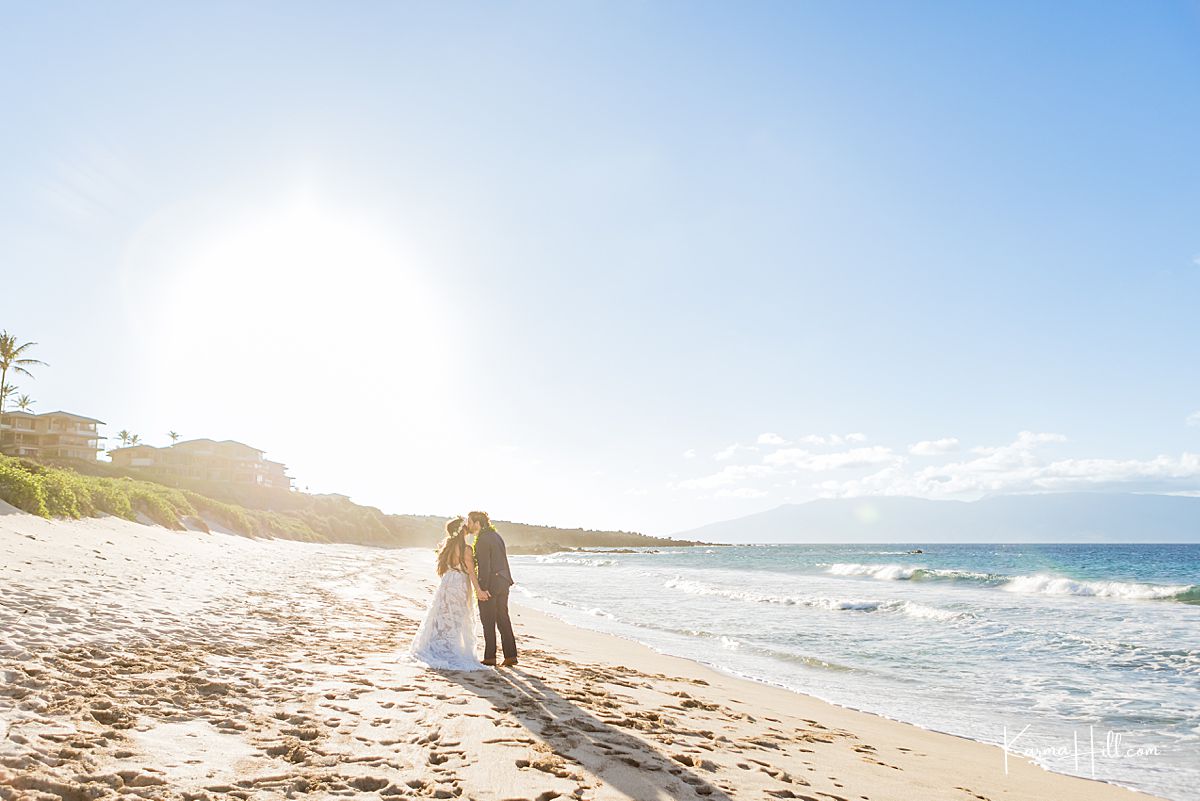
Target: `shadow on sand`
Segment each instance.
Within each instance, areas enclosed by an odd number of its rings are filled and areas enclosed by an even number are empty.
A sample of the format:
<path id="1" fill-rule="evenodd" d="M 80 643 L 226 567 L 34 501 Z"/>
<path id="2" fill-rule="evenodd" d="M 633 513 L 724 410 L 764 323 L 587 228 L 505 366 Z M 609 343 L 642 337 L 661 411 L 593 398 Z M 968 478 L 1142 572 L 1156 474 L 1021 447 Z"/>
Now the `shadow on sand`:
<path id="1" fill-rule="evenodd" d="M 659 751 L 647 741 L 633 736 L 620 727 L 604 721 L 564 697 L 527 670 L 516 668 L 482 672 L 446 672 L 444 676 L 489 701 L 495 707 L 506 710 L 535 737 L 549 746 L 566 763 L 565 768 L 582 767 L 611 787 L 632 798 L 648 801 L 658 799 L 730 801 L 730 797 L 706 777 Z"/>

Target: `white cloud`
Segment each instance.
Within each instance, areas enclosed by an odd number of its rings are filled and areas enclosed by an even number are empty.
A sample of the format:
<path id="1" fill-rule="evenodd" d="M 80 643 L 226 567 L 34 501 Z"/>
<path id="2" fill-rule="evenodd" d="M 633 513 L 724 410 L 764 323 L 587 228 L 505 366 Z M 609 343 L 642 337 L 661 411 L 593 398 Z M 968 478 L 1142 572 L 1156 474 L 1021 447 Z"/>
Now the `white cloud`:
<path id="1" fill-rule="evenodd" d="M 738 484 L 753 479 L 767 476 L 772 472 L 772 468 L 762 465 L 729 465 L 717 473 L 697 478 L 684 480 L 677 483 L 673 486 L 684 489 L 715 489 Z"/>
<path id="2" fill-rule="evenodd" d="M 1200 454 L 1160 455 L 1148 459 L 1054 458 L 1054 447 L 1068 441 L 1061 433 L 1021 431 L 1007 444 L 971 448 L 964 453 L 959 439 L 952 437 L 916 442 L 900 453 L 887 446 L 844 447 L 833 450 L 799 447 L 800 442 L 818 440 L 822 446 L 866 439 L 860 435 L 812 435 L 791 447 L 763 448 L 753 464 L 729 464 L 709 475 L 668 483 L 672 489 L 698 491 L 714 498 L 764 498 L 781 491 L 792 497 L 810 492 L 829 497 L 894 495 L 970 500 L 991 494 L 1003 494 L 1079 490 L 1188 493 L 1200 491 Z M 744 451 L 760 451 L 759 447 L 735 444 L 715 455 L 719 459 L 730 459 Z M 910 461 L 910 456 L 931 456 L 959 452 L 952 462 L 932 465 L 923 460 Z"/>
<path id="3" fill-rule="evenodd" d="M 718 461 L 722 461 L 727 460 L 733 457 L 741 447 L 738 443 L 735 443 L 716 453 L 713 458 Z"/>
<path id="4" fill-rule="evenodd" d="M 973 498 L 988 494 L 1107 489 L 1130 491 L 1175 491 L 1193 489 L 1200 483 L 1200 454 L 1183 453 L 1178 457 L 1161 455 L 1149 460 L 1095 458 L 1047 460 L 1042 453 L 1042 446 L 1066 441 L 1060 434 L 1020 432 L 1015 442 L 1002 446 L 972 449 L 977 458 L 907 472 L 898 465 L 890 465 L 870 475 L 846 481 L 825 481 L 814 485 L 822 494 L 830 496 L 903 495 L 937 498 Z"/>
<path id="5" fill-rule="evenodd" d="M 903 491 L 902 487 L 906 487 L 909 479 L 899 465 L 893 465 L 864 477 L 842 481 L 828 480 L 816 483 L 812 486 L 824 497 L 855 497 L 869 495 L 893 495 L 916 494 Z"/>
<path id="6" fill-rule="evenodd" d="M 973 448 L 972 452 L 977 454 L 994 457 L 999 461 L 1022 458 L 1024 454 L 1032 452 L 1038 445 L 1046 443 L 1059 443 L 1066 442 L 1067 438 L 1063 435 L 1054 433 L 1041 433 L 1026 431 L 1021 431 L 1014 442 L 1004 446 L 982 446 Z"/>
<path id="7" fill-rule="evenodd" d="M 739 443 L 734 443 L 714 454 L 713 458 L 718 461 L 726 461 L 732 458 L 738 453 L 744 451 L 754 452 L 758 450 L 756 447 L 743 445 Z"/>
<path id="8" fill-rule="evenodd" d="M 799 444 L 815 446 L 826 446 L 839 447 L 848 444 L 860 443 L 866 441 L 866 435 L 860 432 L 854 432 L 843 435 L 834 434 L 824 435 L 806 435 L 798 440 Z"/>
<path id="9" fill-rule="evenodd" d="M 788 442 L 776 433 L 767 432 L 759 435 L 757 439 L 757 444 L 771 446 L 781 446 L 789 444 Z"/>
<path id="10" fill-rule="evenodd" d="M 689 449 L 682 454 L 682 458 L 690 460 L 695 458 L 697 454 L 695 449 Z"/>
<path id="11" fill-rule="evenodd" d="M 1200 410 L 1197 410 L 1189 415 L 1186 419 L 1186 425 L 1194 427 L 1200 427 Z"/>
<path id="12" fill-rule="evenodd" d="M 890 448 L 879 446 L 852 449 L 848 451 L 820 454 L 797 448 L 782 449 L 765 457 L 764 462 L 771 465 L 809 471 L 823 471 L 837 469 L 866 467 L 901 460 Z"/>
<path id="13" fill-rule="evenodd" d="M 909 453 L 914 455 L 925 456 L 929 456 L 947 453 L 959 450 L 960 443 L 958 439 L 953 437 L 940 438 L 942 439 L 921 441 L 914 444 L 909 447 Z"/>
<path id="14" fill-rule="evenodd" d="M 796 481 L 787 481 L 787 475 L 802 471 L 817 472 L 837 469 L 870 467 L 890 462 L 904 462 L 903 457 L 896 455 L 889 448 L 875 446 L 830 453 L 814 453 L 800 448 L 782 448 L 766 455 L 759 464 L 730 464 L 713 474 L 674 482 L 669 485 L 675 489 L 715 491 L 714 497 L 741 498 L 758 498 L 768 496 L 769 490 L 764 486 L 767 478 L 783 479 L 786 483 L 775 486 L 794 486 Z M 729 460 L 741 451 L 758 451 L 758 448 L 734 443 L 713 456 L 719 461 Z M 763 435 L 758 442 L 763 442 L 765 437 L 776 435 Z M 846 438 L 838 436 L 837 441 L 845 442 Z"/>
<path id="15" fill-rule="evenodd" d="M 733 489 L 723 489 L 715 493 L 715 497 L 722 498 L 751 499 L 764 497 L 768 494 L 766 491 L 747 487 Z"/>

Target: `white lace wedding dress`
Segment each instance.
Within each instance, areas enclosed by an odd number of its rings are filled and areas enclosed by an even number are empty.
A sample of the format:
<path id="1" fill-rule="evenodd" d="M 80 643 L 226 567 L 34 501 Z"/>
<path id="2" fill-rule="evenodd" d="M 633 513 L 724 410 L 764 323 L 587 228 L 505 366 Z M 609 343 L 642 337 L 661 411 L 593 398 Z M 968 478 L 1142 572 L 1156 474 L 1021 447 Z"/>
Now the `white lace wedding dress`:
<path id="1" fill-rule="evenodd" d="M 433 668 L 452 670 L 481 670 L 486 668 L 475 656 L 475 606 L 471 582 L 465 572 L 452 568 L 442 576 L 424 619 L 415 635 L 409 651 L 410 657 Z"/>

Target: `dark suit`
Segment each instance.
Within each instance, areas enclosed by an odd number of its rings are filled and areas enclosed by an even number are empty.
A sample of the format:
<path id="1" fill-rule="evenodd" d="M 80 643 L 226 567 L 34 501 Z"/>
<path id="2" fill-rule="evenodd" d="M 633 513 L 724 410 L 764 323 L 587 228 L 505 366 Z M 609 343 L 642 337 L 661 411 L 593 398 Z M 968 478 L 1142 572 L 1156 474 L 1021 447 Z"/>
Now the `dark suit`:
<path id="1" fill-rule="evenodd" d="M 490 594 L 489 600 L 478 602 L 485 642 L 484 661 L 495 661 L 497 648 L 496 631 L 499 627 L 504 659 L 514 659 L 518 656 L 508 608 L 509 587 L 514 583 L 508 562 L 504 541 L 493 527 L 479 532 L 474 547 L 479 586 Z"/>

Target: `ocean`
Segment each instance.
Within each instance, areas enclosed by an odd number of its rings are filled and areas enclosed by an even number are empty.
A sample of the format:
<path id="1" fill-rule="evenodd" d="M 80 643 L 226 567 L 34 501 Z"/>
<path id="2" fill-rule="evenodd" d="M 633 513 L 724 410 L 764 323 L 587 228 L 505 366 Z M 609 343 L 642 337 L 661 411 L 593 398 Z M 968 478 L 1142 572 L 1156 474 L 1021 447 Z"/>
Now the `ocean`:
<path id="1" fill-rule="evenodd" d="M 1200 801 L 1200 545 L 780 545 L 639 549 L 632 553 L 578 552 L 512 558 L 517 599 L 575 624 L 634 639 L 662 652 L 699 661 L 726 672 L 793 689 L 836 703 L 936 730 L 1008 747 L 1052 770 L 1105 780 L 1183 801 Z"/>

